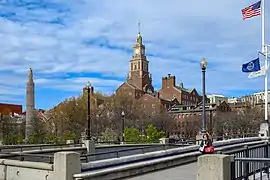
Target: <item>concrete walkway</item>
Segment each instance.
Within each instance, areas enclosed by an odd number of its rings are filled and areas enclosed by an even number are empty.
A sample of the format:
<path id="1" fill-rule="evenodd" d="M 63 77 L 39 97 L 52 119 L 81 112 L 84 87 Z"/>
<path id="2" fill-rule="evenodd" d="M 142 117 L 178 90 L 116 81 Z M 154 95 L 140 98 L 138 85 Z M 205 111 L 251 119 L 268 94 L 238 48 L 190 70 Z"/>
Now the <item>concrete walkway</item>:
<path id="1" fill-rule="evenodd" d="M 197 172 L 197 163 L 190 163 L 192 164 L 188 164 L 167 169 L 153 172 L 138 176 L 125 179 L 126 180 L 181 180 L 196 180 Z"/>

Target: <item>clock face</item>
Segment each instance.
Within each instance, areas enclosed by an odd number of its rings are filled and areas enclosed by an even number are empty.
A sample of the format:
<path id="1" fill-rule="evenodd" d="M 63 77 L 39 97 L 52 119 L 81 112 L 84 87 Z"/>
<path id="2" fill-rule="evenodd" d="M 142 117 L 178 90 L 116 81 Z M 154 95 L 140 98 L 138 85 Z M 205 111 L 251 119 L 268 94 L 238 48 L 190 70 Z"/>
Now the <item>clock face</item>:
<path id="1" fill-rule="evenodd" d="M 139 49 L 135 49 L 135 54 L 139 54 L 140 52 L 140 50 Z"/>

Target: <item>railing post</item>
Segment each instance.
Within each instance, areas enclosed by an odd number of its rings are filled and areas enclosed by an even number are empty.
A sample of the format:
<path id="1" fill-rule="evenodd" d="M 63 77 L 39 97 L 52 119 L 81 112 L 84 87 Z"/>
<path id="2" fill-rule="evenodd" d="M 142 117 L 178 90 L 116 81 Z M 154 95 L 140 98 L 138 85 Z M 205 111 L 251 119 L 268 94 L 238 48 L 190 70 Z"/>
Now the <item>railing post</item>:
<path id="1" fill-rule="evenodd" d="M 234 158 L 236 157 L 232 156 L 231 157 L 231 180 L 234 180 L 235 178 L 235 162 Z"/>
<path id="2" fill-rule="evenodd" d="M 197 180 L 233 180 L 235 179 L 231 179 L 231 157 L 230 155 L 214 154 L 208 154 L 210 155 L 205 155 L 199 156 L 198 161 L 198 169 Z"/>
<path id="3" fill-rule="evenodd" d="M 244 174 L 244 179 L 247 180 L 248 180 L 249 172 L 249 163 L 247 162 L 243 162 L 244 168 L 243 166 Z M 244 157 L 247 157 L 248 159 L 249 155 L 249 150 L 247 145 L 245 145 L 244 148 L 245 149 L 244 152 Z"/>
<path id="4" fill-rule="evenodd" d="M 265 158 L 269 158 L 269 145 L 268 140 L 266 143 L 265 141 L 264 156 Z M 266 172 L 269 179 L 269 163 L 265 163 L 264 166 L 265 167 L 267 168 L 265 170 Z"/>
<path id="5" fill-rule="evenodd" d="M 76 173 L 80 173 L 81 171 L 81 165 L 80 158 L 80 154 L 76 152 L 59 152 L 54 154 L 54 178 L 52 179 L 63 180 L 73 180 L 73 175 Z"/>

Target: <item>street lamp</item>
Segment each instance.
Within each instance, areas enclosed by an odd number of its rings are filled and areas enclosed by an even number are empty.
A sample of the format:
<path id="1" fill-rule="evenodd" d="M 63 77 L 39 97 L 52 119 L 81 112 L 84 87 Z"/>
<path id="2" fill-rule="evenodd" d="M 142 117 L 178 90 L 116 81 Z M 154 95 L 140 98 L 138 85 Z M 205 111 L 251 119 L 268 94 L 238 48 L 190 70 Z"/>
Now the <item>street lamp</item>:
<path id="1" fill-rule="evenodd" d="M 91 133 L 90 120 L 91 116 L 90 118 L 90 99 L 91 85 L 89 81 L 88 82 L 86 85 L 87 95 L 87 126 L 86 135 L 86 139 L 89 140 L 91 139 Z"/>
<path id="2" fill-rule="evenodd" d="M 206 97 L 205 88 L 205 74 L 207 66 L 207 62 L 205 58 L 203 58 L 200 64 L 202 71 L 202 97 L 203 95 L 202 102 L 202 126 L 201 133 L 204 134 L 206 133 L 206 119 L 205 104 L 205 95 Z"/>
<path id="3" fill-rule="evenodd" d="M 121 114 L 122 120 L 122 124 L 121 122 L 122 128 L 121 127 L 122 134 L 122 144 L 124 144 L 124 123 L 125 113 L 123 110 Z"/>

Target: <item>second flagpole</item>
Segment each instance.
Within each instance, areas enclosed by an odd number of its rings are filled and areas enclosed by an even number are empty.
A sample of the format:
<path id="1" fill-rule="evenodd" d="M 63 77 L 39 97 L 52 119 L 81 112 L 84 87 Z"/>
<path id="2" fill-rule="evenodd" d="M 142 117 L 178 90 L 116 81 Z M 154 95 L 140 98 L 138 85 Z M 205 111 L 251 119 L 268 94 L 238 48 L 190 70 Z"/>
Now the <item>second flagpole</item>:
<path id="1" fill-rule="evenodd" d="M 265 56 L 265 92 L 264 94 L 265 96 L 265 121 L 269 122 L 268 121 L 268 63 L 267 56 Z M 262 22 L 262 53 L 265 55 L 266 55 L 267 52 L 266 51 L 267 48 L 265 46 L 265 0 L 261 0 L 261 10 L 262 14 L 261 18 Z"/>

